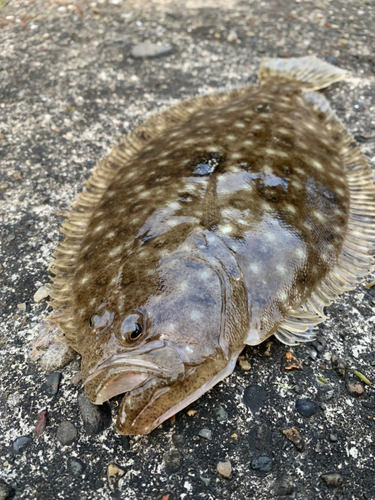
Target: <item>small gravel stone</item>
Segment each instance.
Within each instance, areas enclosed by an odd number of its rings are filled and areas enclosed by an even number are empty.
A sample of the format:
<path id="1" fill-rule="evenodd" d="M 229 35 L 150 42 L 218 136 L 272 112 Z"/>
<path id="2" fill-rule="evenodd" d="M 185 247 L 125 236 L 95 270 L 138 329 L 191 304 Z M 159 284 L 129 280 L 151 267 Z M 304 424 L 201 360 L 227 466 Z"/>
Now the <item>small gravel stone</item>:
<path id="1" fill-rule="evenodd" d="M 47 285 L 43 285 L 36 291 L 33 297 L 33 298 L 35 302 L 39 302 L 44 299 L 48 297 L 50 293 L 50 287 Z"/>
<path id="2" fill-rule="evenodd" d="M 1 479 L 0 480 L 0 500 L 7 500 L 14 497 L 14 492 L 13 488 L 8 485 Z"/>
<path id="3" fill-rule="evenodd" d="M 64 337 L 61 331 L 54 325 L 47 321 L 43 321 L 39 332 L 38 337 L 31 342 L 32 349 L 29 353 L 29 358 L 34 362 L 38 361 L 41 367 L 44 371 L 51 372 L 55 371 L 63 367 L 76 357 L 76 352 L 70 347 L 63 343 Z"/>
<path id="4" fill-rule="evenodd" d="M 296 406 L 295 404 L 296 409 L 302 416 L 306 417 L 310 417 L 314 415 L 318 410 L 318 406 L 315 402 L 308 398 L 304 398 L 306 399 L 300 399 L 296 401 Z"/>
<path id="5" fill-rule="evenodd" d="M 26 303 L 24 302 L 25 303 L 21 303 L 17 304 L 17 307 L 18 311 L 24 313 L 22 312 L 26 312 Z"/>
<path id="6" fill-rule="evenodd" d="M 247 360 L 245 356 L 241 356 L 238 358 L 238 362 L 240 367 L 242 371 L 249 371 L 250 369 L 250 364 L 248 360 Z"/>
<path id="7" fill-rule="evenodd" d="M 181 454 L 178 450 L 171 450 L 163 454 L 163 460 L 167 474 L 171 474 L 176 472 L 180 469 L 182 464 L 183 458 Z"/>
<path id="8" fill-rule="evenodd" d="M 206 428 L 199 430 L 199 436 L 208 440 L 211 440 L 212 438 L 212 431 Z"/>
<path id="9" fill-rule="evenodd" d="M 62 374 L 59 372 L 54 372 L 49 375 L 49 376 L 46 382 L 42 384 L 41 389 L 47 396 L 52 397 L 56 395 L 59 389 L 59 385 L 61 380 Z"/>
<path id="10" fill-rule="evenodd" d="M 327 344 L 326 340 L 322 338 L 316 338 L 316 340 L 312 342 L 312 344 L 318 353 L 322 353 L 325 348 Z"/>
<path id="11" fill-rule="evenodd" d="M 48 413 L 46 409 L 40 412 L 38 416 L 37 424 L 35 428 L 35 432 L 37 436 L 39 436 L 43 433 L 46 428 L 47 424 L 47 421 Z"/>
<path id="12" fill-rule="evenodd" d="M 261 407 L 264 403 L 265 397 L 265 393 L 262 387 L 258 385 L 251 385 L 246 387 L 244 391 L 244 395 L 243 399 L 245 404 L 250 408 L 253 413 L 257 413 Z"/>
<path id="13" fill-rule="evenodd" d="M 214 409 L 216 415 L 217 421 L 221 422 L 227 420 L 228 416 L 228 414 L 222 406 L 219 406 Z"/>
<path id="14" fill-rule="evenodd" d="M 129 437 L 124 435 L 121 435 L 119 440 L 124 451 L 126 451 L 126 452 L 130 450 L 130 444 Z"/>
<path id="15" fill-rule="evenodd" d="M 288 352 L 282 357 L 281 362 L 281 368 L 280 366 L 281 371 L 291 371 L 302 370 L 302 366 L 300 362 L 291 352 Z"/>
<path id="16" fill-rule="evenodd" d="M 57 430 L 56 436 L 59 442 L 64 446 L 72 444 L 77 438 L 77 431 L 74 425 L 69 421 L 62 421 L 59 426 Z"/>
<path id="17" fill-rule="evenodd" d="M 205 484 L 206 487 L 208 487 L 210 483 L 210 479 L 208 478 L 206 478 L 202 476 L 200 476 L 201 481 Z"/>
<path id="18" fill-rule="evenodd" d="M 353 397 L 358 397 L 363 395 L 364 394 L 364 390 L 363 386 L 360 382 L 352 380 L 347 380 L 345 384 L 348 394 L 352 396 Z"/>
<path id="19" fill-rule="evenodd" d="M 293 428 L 284 429 L 281 431 L 284 436 L 291 442 L 292 442 L 298 451 L 302 451 L 304 448 L 304 441 L 297 428 L 295 427 L 291 427 Z"/>
<path id="20" fill-rule="evenodd" d="M 79 409 L 83 422 L 85 430 L 88 434 L 93 435 L 100 433 L 111 424 L 111 416 L 109 404 L 105 403 L 102 405 L 94 405 L 87 397 L 84 392 L 80 392 L 78 396 L 78 405 Z"/>
<path id="21" fill-rule="evenodd" d="M 151 43 L 140 43 L 140 44 L 133 46 L 131 50 L 131 55 L 135 58 L 152 58 L 164 56 L 168 55 L 174 52 L 174 47 L 168 44 L 159 45 Z"/>
<path id="22" fill-rule="evenodd" d="M 336 355 L 332 355 L 331 360 L 332 368 L 340 378 L 344 378 L 345 377 L 346 369 L 346 364 L 335 356 Z"/>
<path id="23" fill-rule="evenodd" d="M 335 434 L 331 433 L 329 437 L 330 441 L 333 442 L 337 442 L 338 440 L 337 436 Z"/>
<path id="24" fill-rule="evenodd" d="M 231 476 L 232 472 L 232 468 L 231 464 L 229 460 L 222 462 L 218 462 L 217 466 L 217 470 L 220 475 L 225 478 L 229 479 Z"/>
<path id="25" fill-rule="evenodd" d="M 77 475 L 82 474 L 86 467 L 86 464 L 79 459 L 75 457 L 69 457 L 67 463 L 67 468 L 70 474 L 75 475 Z"/>
<path id="26" fill-rule="evenodd" d="M 237 32 L 235 30 L 231 30 L 228 34 L 227 39 L 227 41 L 231 43 L 237 41 L 239 39 L 238 36 Z"/>
<path id="27" fill-rule="evenodd" d="M 316 350 L 315 349 L 311 349 L 309 353 L 309 355 L 310 359 L 315 360 L 317 359 L 318 354 Z"/>
<path id="28" fill-rule="evenodd" d="M 343 483 L 343 477 L 341 474 L 337 473 L 327 473 L 321 475 L 320 478 L 328 487 L 335 488 L 340 487 Z"/>
<path id="29" fill-rule="evenodd" d="M 107 477 L 109 486 L 112 491 L 114 491 L 118 484 L 119 479 L 125 474 L 124 470 L 118 467 L 117 465 L 113 464 L 109 464 L 107 470 Z"/>
<path id="30" fill-rule="evenodd" d="M 267 472 L 271 471 L 272 467 L 272 459 L 267 456 L 263 456 L 258 458 L 254 458 L 251 462 L 251 468 L 254 470 L 258 470 L 262 472 Z"/>
<path id="31" fill-rule="evenodd" d="M 18 438 L 13 442 L 13 448 L 16 453 L 23 453 L 26 449 L 31 443 L 32 442 L 32 438 L 26 436 L 22 436 Z"/>
<path id="32" fill-rule="evenodd" d="M 284 477 L 279 479 L 274 482 L 273 487 L 273 492 L 275 496 L 282 496 L 291 495 L 294 491 L 294 484 L 292 479 L 288 477 Z"/>

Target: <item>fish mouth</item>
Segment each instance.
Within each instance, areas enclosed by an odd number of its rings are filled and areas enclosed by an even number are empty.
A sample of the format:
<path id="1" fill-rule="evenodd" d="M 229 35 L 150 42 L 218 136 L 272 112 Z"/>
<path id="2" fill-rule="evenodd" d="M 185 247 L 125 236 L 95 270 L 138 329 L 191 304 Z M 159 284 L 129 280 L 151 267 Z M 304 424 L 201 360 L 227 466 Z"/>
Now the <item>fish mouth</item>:
<path id="1" fill-rule="evenodd" d="M 102 404 L 106 401 L 120 394 L 127 393 L 139 388 L 145 384 L 150 380 L 156 378 L 164 381 L 165 384 L 171 383 L 184 379 L 185 369 L 184 364 L 177 350 L 169 346 L 165 346 L 162 342 L 155 345 L 150 345 L 148 349 L 136 352 L 115 354 L 99 363 L 92 371 L 87 378 L 84 384 L 86 389 L 90 386 L 90 393 L 94 395 L 93 404 Z"/>

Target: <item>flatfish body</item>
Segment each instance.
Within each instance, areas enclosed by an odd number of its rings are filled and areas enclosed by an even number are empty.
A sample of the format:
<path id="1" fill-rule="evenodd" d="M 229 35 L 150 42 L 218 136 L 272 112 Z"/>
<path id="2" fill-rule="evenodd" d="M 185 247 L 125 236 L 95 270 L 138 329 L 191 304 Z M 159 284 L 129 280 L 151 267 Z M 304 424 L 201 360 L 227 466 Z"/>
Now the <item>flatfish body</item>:
<path id="1" fill-rule="evenodd" d="M 77 200 L 71 217 L 62 225 L 66 238 L 56 250 L 53 306 L 62 313 L 57 319 L 69 344 L 82 355 L 82 372 L 87 395 L 97 405 L 119 394 L 126 393 L 119 410 L 117 428 L 121 434 L 146 434 L 230 374 L 244 345 L 257 345 L 273 334 L 288 345 L 313 339 L 313 327 L 325 319 L 323 309 L 344 291 L 352 288 L 373 266 L 375 191 L 371 172 L 358 147 L 335 116 L 326 99 L 313 91 L 349 76 L 344 71 L 311 57 L 286 60 L 264 60 L 259 72 L 260 86 L 192 99 L 148 120 L 104 158 Z"/>

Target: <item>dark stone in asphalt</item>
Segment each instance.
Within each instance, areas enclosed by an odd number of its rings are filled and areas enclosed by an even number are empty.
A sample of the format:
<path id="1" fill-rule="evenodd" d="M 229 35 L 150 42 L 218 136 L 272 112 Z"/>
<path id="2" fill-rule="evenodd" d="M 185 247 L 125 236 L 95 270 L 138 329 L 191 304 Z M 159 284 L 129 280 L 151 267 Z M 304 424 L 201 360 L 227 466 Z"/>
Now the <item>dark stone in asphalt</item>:
<path id="1" fill-rule="evenodd" d="M 69 421 L 62 421 L 59 426 L 57 430 L 56 436 L 58 440 L 63 446 L 72 444 L 77 438 L 78 433 L 74 425 Z"/>
<path id="2" fill-rule="evenodd" d="M 284 496 L 292 494 L 294 491 L 294 484 L 292 478 L 288 477 L 284 477 L 276 480 L 273 485 L 273 494 L 276 496 Z"/>
<path id="3" fill-rule="evenodd" d="M 32 442 L 32 438 L 25 436 L 24 436 L 17 438 L 13 443 L 13 448 L 16 453 L 23 453 L 26 449 L 31 443 Z"/>
<path id="4" fill-rule="evenodd" d="M 1 478 L 0 480 L 0 500 L 9 500 L 14 497 L 15 491 L 15 490 L 4 481 Z"/>
<path id="5" fill-rule="evenodd" d="M 272 445 L 272 434 L 270 429 L 267 425 L 264 424 L 251 428 L 248 436 L 249 442 L 249 446 L 252 451 L 264 451 L 270 449 Z"/>
<path id="6" fill-rule="evenodd" d="M 121 435 L 119 440 L 124 451 L 128 451 L 130 450 L 130 446 L 129 437 L 124 435 Z"/>
<path id="7" fill-rule="evenodd" d="M 310 417 L 314 415 L 318 410 L 318 406 L 315 402 L 308 398 L 303 398 L 305 399 L 300 399 L 296 401 L 296 406 L 295 404 L 296 409 L 302 416 L 306 417 Z"/>
<path id="8" fill-rule="evenodd" d="M 244 393 L 243 399 L 245 404 L 250 408 L 253 413 L 257 413 L 264 403 L 265 397 L 265 393 L 262 387 L 258 385 L 251 385 L 246 387 Z"/>
<path id="9" fill-rule="evenodd" d="M 75 457 L 69 457 L 67 463 L 67 468 L 70 474 L 73 475 L 78 475 L 83 473 L 86 467 L 86 464 L 79 459 Z"/>
<path id="10" fill-rule="evenodd" d="M 79 409 L 83 422 L 85 430 L 88 434 L 93 435 L 100 433 L 111 424 L 111 416 L 109 404 L 105 403 L 102 405 L 94 405 L 87 397 L 84 392 L 80 392 L 78 396 L 78 405 Z"/>
<path id="11" fill-rule="evenodd" d="M 335 488 L 340 487 L 343 483 L 343 477 L 341 474 L 337 473 L 328 473 L 320 475 L 320 478 L 327 486 L 331 488 Z"/>
<path id="12" fill-rule="evenodd" d="M 178 450 L 171 450 L 163 454 L 163 460 L 167 474 L 171 474 L 177 472 L 180 468 L 182 464 L 183 458 L 181 454 Z"/>
<path id="13" fill-rule="evenodd" d="M 258 470 L 261 472 L 267 472 L 271 471 L 272 467 L 272 459 L 267 456 L 263 456 L 258 458 L 254 458 L 251 462 L 251 466 L 253 470 Z"/>
<path id="14" fill-rule="evenodd" d="M 59 385 L 61 380 L 62 374 L 59 372 L 52 372 L 49 376 L 46 382 L 42 384 L 41 389 L 47 396 L 52 397 L 56 395 L 59 389 Z"/>

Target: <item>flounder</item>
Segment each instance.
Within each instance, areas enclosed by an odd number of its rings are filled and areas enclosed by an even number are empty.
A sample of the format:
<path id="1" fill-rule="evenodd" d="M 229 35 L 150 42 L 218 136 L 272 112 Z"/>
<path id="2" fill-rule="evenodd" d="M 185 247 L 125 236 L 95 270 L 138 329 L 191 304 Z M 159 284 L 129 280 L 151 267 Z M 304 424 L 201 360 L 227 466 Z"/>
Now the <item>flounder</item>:
<path id="1" fill-rule="evenodd" d="M 86 394 L 96 405 L 124 392 L 117 419 L 117 431 L 123 435 L 145 434 L 192 402 L 232 372 L 244 345 L 257 345 L 272 335 L 287 344 L 313 340 L 315 325 L 325 320 L 324 309 L 342 293 L 353 288 L 373 267 L 375 200 L 375 189 L 370 168 L 355 143 L 331 109 L 326 99 L 314 91 L 349 77 L 345 71 L 312 57 L 263 60 L 259 72 L 259 86 L 209 95 L 183 102 L 149 119 L 113 149 L 94 171 L 61 229 L 66 239 L 58 245 L 51 269 L 55 276 L 51 304 L 61 313 L 55 320 L 65 333 L 67 343 L 82 355 L 81 369 Z"/>

